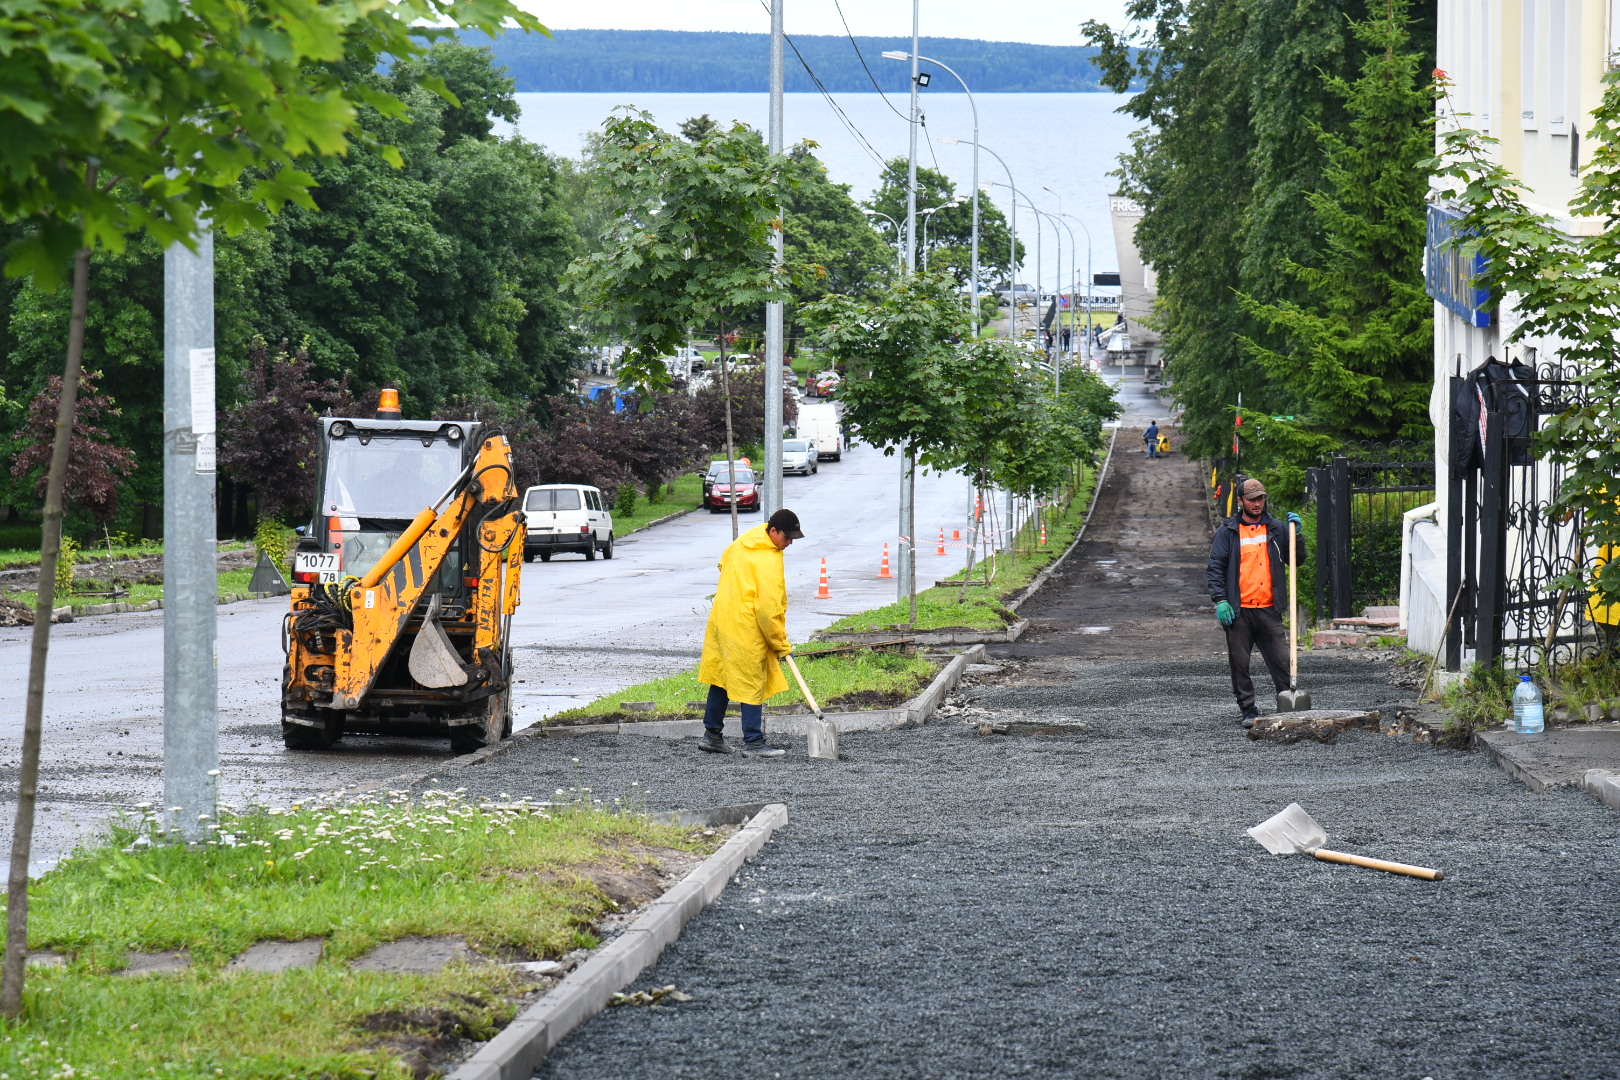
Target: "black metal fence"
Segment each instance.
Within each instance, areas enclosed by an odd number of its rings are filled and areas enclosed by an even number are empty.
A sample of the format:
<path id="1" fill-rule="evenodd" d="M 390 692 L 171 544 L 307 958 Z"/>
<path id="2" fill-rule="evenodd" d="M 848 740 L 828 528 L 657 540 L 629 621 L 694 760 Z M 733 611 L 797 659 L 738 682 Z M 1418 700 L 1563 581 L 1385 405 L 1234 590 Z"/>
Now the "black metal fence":
<path id="1" fill-rule="evenodd" d="M 1316 610 L 1338 618 L 1353 616 L 1363 606 L 1393 605 L 1399 602 L 1404 513 L 1434 500 L 1435 491 L 1435 465 L 1431 454 L 1409 444 L 1353 444 L 1323 465 L 1307 469 L 1306 492 L 1317 508 L 1317 541 Z"/>
<path id="2" fill-rule="evenodd" d="M 1583 405 L 1586 390 L 1573 367 L 1547 362 L 1533 371 L 1516 365 L 1481 394 L 1477 419 L 1453 412 L 1453 457 L 1461 439 L 1481 439 L 1479 460 L 1453 468 L 1449 481 L 1447 533 L 1454 541 L 1448 546 L 1446 660 L 1449 669 L 1458 670 L 1469 648 L 1481 664 L 1504 662 L 1525 669 L 1543 662 L 1555 669 L 1595 648 L 1599 637 L 1585 590 L 1559 585 L 1566 575 L 1587 571 L 1591 553 L 1585 541 L 1582 514 L 1557 512 L 1551 506 L 1566 477 L 1561 465 L 1535 456 L 1533 442 L 1541 418 Z M 1453 402 L 1470 391 L 1465 377 L 1452 379 Z"/>

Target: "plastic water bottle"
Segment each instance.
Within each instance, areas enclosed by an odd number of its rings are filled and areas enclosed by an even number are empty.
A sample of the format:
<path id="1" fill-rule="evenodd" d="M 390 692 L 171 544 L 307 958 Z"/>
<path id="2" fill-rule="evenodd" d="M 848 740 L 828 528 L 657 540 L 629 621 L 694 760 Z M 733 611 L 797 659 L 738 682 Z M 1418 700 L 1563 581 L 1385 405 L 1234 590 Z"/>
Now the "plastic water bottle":
<path id="1" fill-rule="evenodd" d="M 1522 675 L 1520 684 L 1515 690 L 1513 697 L 1514 721 L 1515 730 L 1520 733 L 1541 733 L 1544 729 L 1544 718 L 1543 701 L 1541 693 L 1529 675 Z"/>

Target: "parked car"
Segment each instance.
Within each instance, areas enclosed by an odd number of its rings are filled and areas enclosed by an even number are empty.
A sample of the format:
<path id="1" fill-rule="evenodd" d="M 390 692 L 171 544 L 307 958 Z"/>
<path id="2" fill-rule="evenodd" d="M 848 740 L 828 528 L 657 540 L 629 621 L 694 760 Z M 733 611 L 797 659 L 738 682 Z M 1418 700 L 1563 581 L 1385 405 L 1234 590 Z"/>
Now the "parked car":
<path id="1" fill-rule="evenodd" d="M 587 560 L 594 560 L 599 552 L 604 559 L 612 559 L 614 549 L 614 524 L 610 510 L 599 489 L 588 485 L 556 484 L 532 486 L 525 491 L 523 507 L 527 520 L 523 559 L 528 563 L 538 554 L 542 562 L 549 562 L 553 554 L 560 552 L 582 553 Z"/>
<path id="2" fill-rule="evenodd" d="M 703 489 L 703 502 L 699 505 L 708 506 L 713 486 L 719 480 L 726 477 L 728 464 L 727 459 L 717 459 L 712 461 L 710 466 L 705 475 Z M 751 470 L 752 466 L 749 458 L 743 457 L 734 460 L 739 472 Z"/>
<path id="3" fill-rule="evenodd" d="M 726 512 L 734 501 L 739 511 L 759 511 L 761 495 L 756 477 L 751 469 L 745 469 L 739 466 L 733 476 L 723 473 L 717 478 L 707 502 L 712 513 Z"/>
<path id="4" fill-rule="evenodd" d="M 795 438 L 783 440 L 783 474 L 794 473 L 808 476 L 817 473 L 819 456 L 814 443 L 810 439 Z"/>

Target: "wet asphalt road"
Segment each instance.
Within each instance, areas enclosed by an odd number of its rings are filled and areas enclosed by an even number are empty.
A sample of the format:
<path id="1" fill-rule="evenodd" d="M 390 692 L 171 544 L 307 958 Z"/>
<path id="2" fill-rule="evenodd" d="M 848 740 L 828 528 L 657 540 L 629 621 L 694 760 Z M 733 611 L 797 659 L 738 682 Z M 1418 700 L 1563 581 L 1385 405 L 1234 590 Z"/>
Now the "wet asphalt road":
<path id="1" fill-rule="evenodd" d="M 731 539 L 729 515 L 694 513 L 622 540 L 612 560 L 564 556 L 523 566 L 523 602 L 513 623 L 518 675 L 514 722 L 517 728 L 635 683 L 691 667 L 698 657 L 720 552 Z M 39 817 L 33 850 L 36 869 L 45 867 L 105 821 L 112 808 L 162 798 L 162 612 L 86 618 L 53 628 Z M 287 601 L 276 598 L 218 607 L 219 709 L 222 801 L 284 805 L 300 798 L 432 768 L 450 758 L 447 742 L 348 736 L 328 752 L 290 754 L 282 748 L 279 724 L 280 628 Z M 799 512 L 808 536 L 789 551 L 790 631 L 798 641 L 841 616 L 892 600 L 895 584 L 877 579 L 884 541 L 898 559 L 893 508 L 899 489 L 899 460 L 868 447 L 856 447 L 812 477 L 785 477 L 786 504 Z M 15 791 L 31 628 L 0 628 L 0 791 Z M 919 474 L 917 514 L 922 536 L 962 526 L 969 511 L 969 487 L 960 477 Z M 928 584 L 960 567 L 961 547 L 940 558 L 932 545 L 919 559 L 919 581 Z M 0 854 L 8 851 L 15 803 L 0 800 Z M 833 600 L 815 601 L 821 556 L 828 558 Z M 749 529 L 759 515 L 746 514 L 739 524 Z"/>

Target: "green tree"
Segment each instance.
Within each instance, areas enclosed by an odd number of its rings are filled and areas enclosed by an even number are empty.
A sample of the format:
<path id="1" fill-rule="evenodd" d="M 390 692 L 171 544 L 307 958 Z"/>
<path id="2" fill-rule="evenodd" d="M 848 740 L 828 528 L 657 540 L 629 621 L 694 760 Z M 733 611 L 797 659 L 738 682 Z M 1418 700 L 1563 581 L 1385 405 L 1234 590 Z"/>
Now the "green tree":
<path id="1" fill-rule="evenodd" d="M 1343 96 L 1329 89 L 1359 59 L 1350 19 L 1364 17 L 1367 0 L 1299 4 L 1291 0 L 1130 0 L 1125 14 L 1139 30 L 1130 34 L 1088 21 L 1083 32 L 1098 47 L 1104 83 L 1123 93 L 1138 79 L 1143 87 L 1121 109 L 1145 123 L 1120 166 L 1121 190 L 1145 208 L 1136 232 L 1137 247 L 1157 271 L 1159 290 L 1154 326 L 1162 335 L 1191 454 L 1213 457 L 1226 452 L 1236 401 L 1268 413 L 1302 413 L 1302 405 L 1243 344 L 1245 339 L 1281 352 L 1288 346 L 1246 310 L 1238 292 L 1265 306 L 1301 302 L 1306 286 L 1287 266 L 1314 265 L 1324 239 L 1316 216 L 1297 213 L 1307 193 L 1325 189 L 1325 160 L 1314 132 L 1345 136 L 1348 123 Z M 1432 25 L 1423 23 L 1418 38 L 1432 43 Z"/>
<path id="2" fill-rule="evenodd" d="M 925 250 L 929 270 L 948 273 L 959 286 L 966 286 L 971 275 L 972 191 L 961 194 L 961 203 L 929 215 L 925 248 L 921 212 L 926 209 L 947 204 L 959 197 L 953 181 L 942 172 L 919 166 L 917 173 L 917 204 L 919 213 L 917 266 L 923 267 Z M 1008 265 L 1010 234 L 1007 217 L 989 197 L 981 194 L 979 259 L 981 292 L 989 292 L 1011 280 Z M 903 228 L 906 217 L 908 168 L 905 158 L 895 158 L 886 164 L 879 187 L 869 202 L 871 208 L 893 218 Z M 873 223 L 883 237 L 893 245 L 904 241 L 888 221 L 876 217 Z M 1021 240 L 1015 253 L 1020 264 L 1026 253 Z"/>
<path id="3" fill-rule="evenodd" d="M 802 305 L 832 294 L 865 295 L 890 280 L 894 264 L 893 253 L 850 195 L 850 185 L 830 182 L 825 167 L 813 153 L 811 144 L 803 143 L 790 149 L 785 167 L 789 181 L 783 199 L 784 250 L 794 282 L 792 299 L 784 311 L 789 343 L 798 338 L 798 311 Z"/>
<path id="4" fill-rule="evenodd" d="M 1308 265 L 1285 259 L 1283 269 L 1300 287 L 1299 298 L 1264 304 L 1248 293 L 1240 296 L 1246 310 L 1279 341 L 1274 347 L 1246 335 L 1243 342 L 1277 387 L 1298 403 L 1304 432 L 1333 438 L 1285 440 L 1275 420 L 1257 429 L 1270 437 L 1260 445 L 1284 490 L 1301 491 L 1305 466 L 1315 463 L 1317 447 L 1345 440 L 1397 437 L 1415 441 L 1433 439 L 1427 404 L 1431 390 L 1433 306 L 1422 285 L 1426 198 L 1430 173 L 1423 163 L 1432 158 L 1435 90 L 1423 55 L 1411 49 L 1408 0 L 1388 0 L 1384 10 L 1353 28 L 1367 53 L 1357 80 L 1328 79 L 1329 90 L 1344 101 L 1349 120 L 1343 133 L 1315 125 L 1315 135 L 1326 162 L 1324 188 L 1305 196 L 1323 238 L 1321 252 Z M 1290 446 L 1311 454 L 1303 459 L 1288 455 Z"/>
<path id="5" fill-rule="evenodd" d="M 60 554 L 64 483 L 81 369 L 92 247 L 121 251 L 128 236 L 144 231 L 161 244 L 193 241 L 203 212 L 228 235 L 265 222 L 288 201 L 308 204 L 311 176 L 297 166 L 311 154 L 342 154 L 353 140 L 369 142 L 354 126 L 360 104 L 395 110 L 397 102 L 369 87 L 344 80 L 350 66 L 369 71 L 386 54 L 404 60 L 420 51 L 424 25 L 453 24 L 497 32 L 508 19 L 527 29 L 542 29 L 535 19 L 505 0 L 406 0 L 382 6 L 331 5 L 314 0 L 281 0 L 273 6 L 206 0 L 178 4 L 36 0 L 8 8 L 0 26 L 0 219 L 27 223 L 11 240 L 5 273 L 54 285 L 71 266 L 72 300 L 56 431 L 47 473 L 38 600 L 27 693 L 17 816 L 11 854 L 5 963 L 0 982 L 0 1014 L 20 1014 L 27 943 L 28 879 L 53 584 Z M 141 199 L 120 199 L 114 191 L 121 179 L 141 187 Z M 241 182 L 250 169 L 259 171 L 256 183 Z"/>
<path id="6" fill-rule="evenodd" d="M 947 470 L 961 465 L 960 433 L 970 385 L 961 368 L 959 344 L 970 326 L 968 309 L 948 274 L 907 274 L 892 288 L 869 300 L 833 295 L 804 308 L 800 318 L 815 331 L 824 355 L 846 373 L 839 392 L 845 424 L 864 441 L 883 449 L 886 455 L 903 450 L 919 464 Z M 911 575 L 912 622 L 916 620 L 916 577 Z M 915 545 L 910 545 L 906 552 L 915 567 Z"/>
<path id="7" fill-rule="evenodd" d="M 597 324 L 626 343 L 620 366 L 621 385 L 648 392 L 668 388 L 671 378 L 661 359 L 684 345 L 690 327 L 712 328 L 720 345 L 719 366 L 722 392 L 726 397 L 726 445 L 728 461 L 736 457 L 730 405 L 729 334 L 766 301 L 786 298 L 785 282 L 774 267 L 770 238 L 782 201 L 783 162 L 769 153 L 758 133 L 742 124 L 707 131 L 694 143 L 658 128 L 649 113 L 626 110 L 607 119 L 594 159 L 604 178 L 614 231 L 601 250 L 580 258 L 571 269 L 576 292 Z M 731 525 L 736 536 L 737 519 L 734 505 Z"/>

